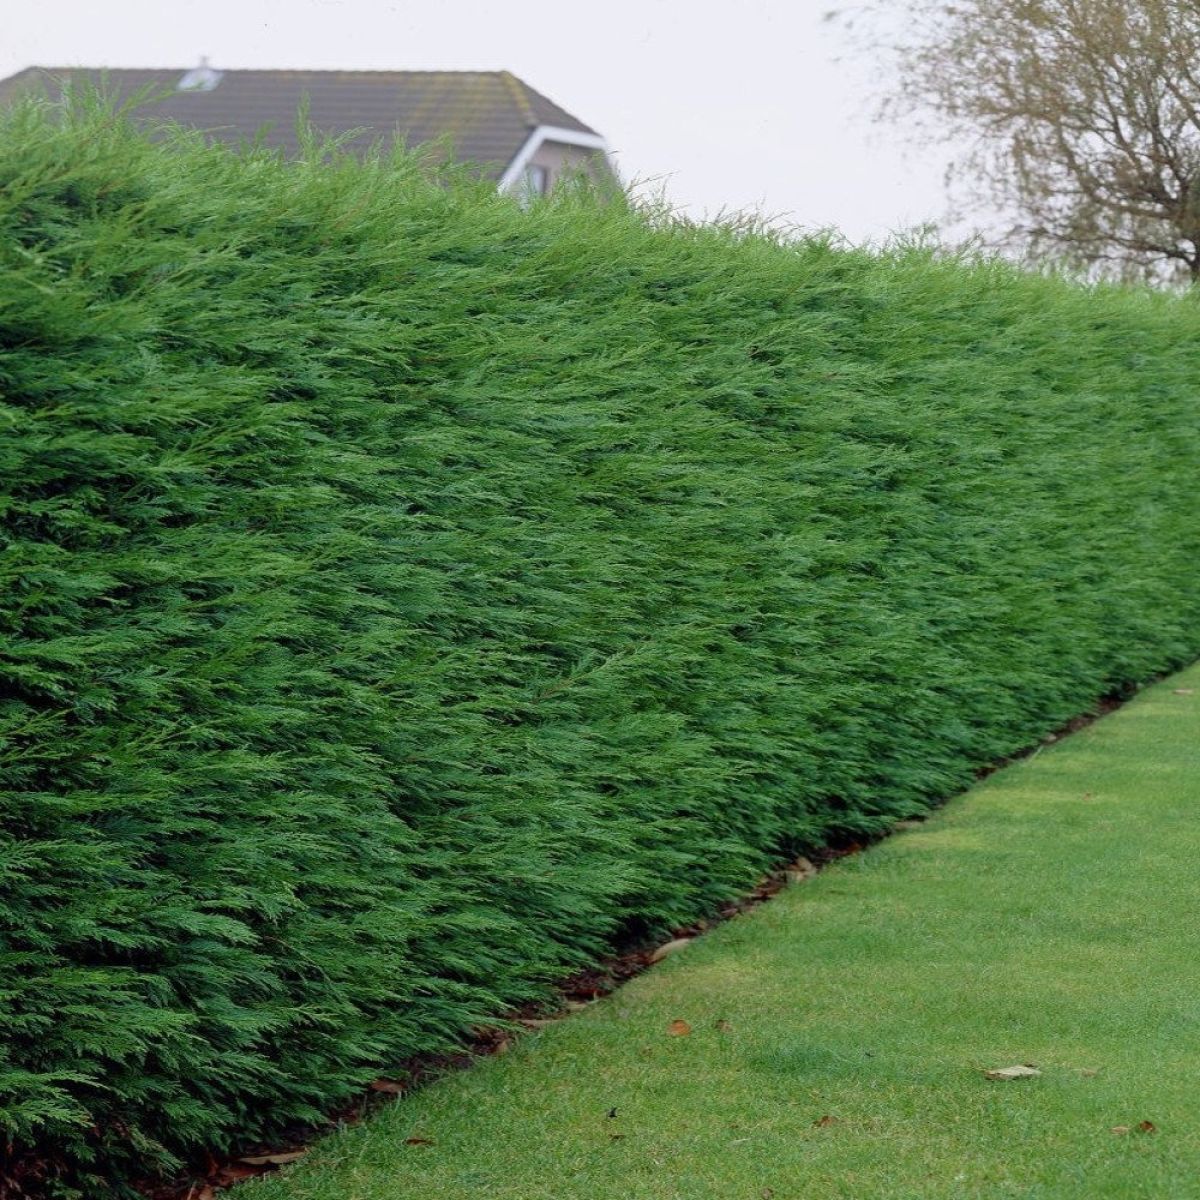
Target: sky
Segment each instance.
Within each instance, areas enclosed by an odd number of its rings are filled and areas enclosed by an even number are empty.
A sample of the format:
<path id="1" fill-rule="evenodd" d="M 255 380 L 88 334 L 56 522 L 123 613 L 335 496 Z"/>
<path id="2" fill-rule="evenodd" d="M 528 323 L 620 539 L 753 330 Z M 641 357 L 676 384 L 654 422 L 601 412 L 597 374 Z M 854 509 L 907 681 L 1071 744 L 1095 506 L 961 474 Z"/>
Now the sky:
<path id="1" fill-rule="evenodd" d="M 923 150 L 871 118 L 875 98 L 887 65 L 854 49 L 838 23 L 823 19 L 836 0 L 598 0 L 588 4 L 563 0 L 129 0 L 1 0 L 0 78 L 29 66 L 190 67 L 206 55 L 216 68 L 508 69 L 606 136 L 623 178 L 700 220 L 722 212 L 755 212 L 805 229 L 838 228 L 850 241 L 882 240 L 941 217 L 946 207 L 943 185 L 944 152 Z"/>

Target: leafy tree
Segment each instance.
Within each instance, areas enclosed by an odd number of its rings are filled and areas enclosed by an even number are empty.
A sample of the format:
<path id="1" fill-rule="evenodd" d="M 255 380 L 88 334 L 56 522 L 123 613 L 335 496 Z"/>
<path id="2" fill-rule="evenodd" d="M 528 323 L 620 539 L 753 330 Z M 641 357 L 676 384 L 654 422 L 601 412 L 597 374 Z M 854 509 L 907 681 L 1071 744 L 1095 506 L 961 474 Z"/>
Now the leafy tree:
<path id="1" fill-rule="evenodd" d="M 1035 258 L 1055 257 L 1092 274 L 1196 282 L 1200 277 L 1200 4 L 1195 0 L 956 0 L 911 0 L 900 56 L 900 80 L 888 106 L 894 115 L 932 112 L 949 139 L 968 147 L 951 172 L 972 182 L 976 196 L 1014 216 L 1003 242 Z"/>

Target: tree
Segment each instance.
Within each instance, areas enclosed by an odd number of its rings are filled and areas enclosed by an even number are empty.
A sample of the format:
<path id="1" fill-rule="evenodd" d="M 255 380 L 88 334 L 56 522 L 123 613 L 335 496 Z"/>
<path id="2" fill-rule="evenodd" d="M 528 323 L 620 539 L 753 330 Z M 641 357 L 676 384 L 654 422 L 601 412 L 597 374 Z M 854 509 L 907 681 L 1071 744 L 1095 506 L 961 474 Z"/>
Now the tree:
<path id="1" fill-rule="evenodd" d="M 946 134 L 970 147 L 956 165 L 971 176 L 980 193 L 1016 217 L 1004 241 L 1034 258 L 1054 257 L 1097 275 L 1200 281 L 1200 0 L 954 0 L 910 0 L 908 34 L 900 50 L 901 74 L 895 106 L 910 115 L 923 109 L 941 117 Z"/>

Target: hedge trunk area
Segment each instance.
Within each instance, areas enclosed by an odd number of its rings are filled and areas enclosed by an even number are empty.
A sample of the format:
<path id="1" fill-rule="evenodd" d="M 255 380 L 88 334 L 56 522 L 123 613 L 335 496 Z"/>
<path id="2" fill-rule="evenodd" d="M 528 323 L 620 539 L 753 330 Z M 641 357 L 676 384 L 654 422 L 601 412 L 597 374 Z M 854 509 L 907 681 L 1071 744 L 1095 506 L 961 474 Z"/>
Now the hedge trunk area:
<path id="1" fill-rule="evenodd" d="M 325 146 L 292 164 L 250 147 L 238 154 L 177 131 L 150 139 L 102 105 L 65 113 L 30 102 L 0 124 L 0 671 L 0 1122 L 6 1144 L 0 1175 L 36 1194 L 117 1196 L 128 1181 L 317 1120 L 411 1055 L 446 1048 L 625 938 L 691 920 L 748 887 L 770 861 L 838 835 L 872 835 L 921 812 L 1096 700 L 1200 654 L 1200 313 L 1193 299 L 1070 284 L 910 249 L 874 254 L 737 227 L 694 227 L 616 199 L 569 194 L 527 208 L 467 179 L 437 179 L 415 154 L 352 160 Z"/>

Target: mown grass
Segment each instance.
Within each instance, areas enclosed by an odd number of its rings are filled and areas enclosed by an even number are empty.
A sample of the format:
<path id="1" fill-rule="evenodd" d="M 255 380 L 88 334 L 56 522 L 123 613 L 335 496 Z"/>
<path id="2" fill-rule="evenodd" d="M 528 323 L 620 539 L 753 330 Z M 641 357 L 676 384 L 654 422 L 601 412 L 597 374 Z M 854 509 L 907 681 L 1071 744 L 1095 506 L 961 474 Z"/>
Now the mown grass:
<path id="1" fill-rule="evenodd" d="M 243 1188 L 243 1200 L 459 1200 L 763 1200 L 975 1197 L 1176 1198 L 1200 1196 L 1200 880 L 1199 874 L 1200 693 L 1200 668 L 1149 690 L 1116 714 L 992 777 L 929 819 L 708 936 L 586 1012 L 521 1040 L 513 1051 L 401 1101 L 365 1125 L 321 1142 L 293 1174 Z M 1018 1083 L 988 1082 L 982 1068 L 1035 1063 L 1043 1076 Z M 690 1023 L 690 1036 L 667 1034 L 675 1019 Z"/>

